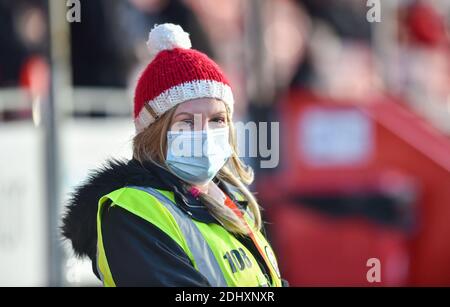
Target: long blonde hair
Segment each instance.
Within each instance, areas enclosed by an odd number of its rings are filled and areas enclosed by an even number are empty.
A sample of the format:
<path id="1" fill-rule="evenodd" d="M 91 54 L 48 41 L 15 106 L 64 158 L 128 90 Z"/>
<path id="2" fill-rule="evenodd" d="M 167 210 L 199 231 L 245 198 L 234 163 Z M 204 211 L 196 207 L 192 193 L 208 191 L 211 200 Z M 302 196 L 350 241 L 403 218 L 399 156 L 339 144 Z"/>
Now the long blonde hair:
<path id="1" fill-rule="evenodd" d="M 253 194 L 248 190 L 247 185 L 253 182 L 254 176 L 253 171 L 250 167 L 245 165 L 238 155 L 237 150 L 235 131 L 230 112 L 227 107 L 227 120 L 230 131 L 230 145 L 232 149 L 232 155 L 228 161 L 217 174 L 218 179 L 222 180 L 237 188 L 248 202 L 248 208 L 253 219 L 254 223 L 254 230 L 259 231 L 262 226 L 261 210 Z M 173 108 L 164 114 L 155 122 L 133 138 L 133 158 L 140 162 L 149 161 L 169 171 L 170 171 L 165 162 L 167 146 L 167 132 L 170 128 L 171 121 L 176 109 L 177 108 Z M 224 228 L 233 233 L 243 235 L 248 233 L 246 226 L 240 218 L 227 206 L 205 193 L 200 193 L 199 198 L 213 216 L 221 223 Z M 185 192 L 189 190 L 191 186 L 186 182 L 183 187 Z"/>

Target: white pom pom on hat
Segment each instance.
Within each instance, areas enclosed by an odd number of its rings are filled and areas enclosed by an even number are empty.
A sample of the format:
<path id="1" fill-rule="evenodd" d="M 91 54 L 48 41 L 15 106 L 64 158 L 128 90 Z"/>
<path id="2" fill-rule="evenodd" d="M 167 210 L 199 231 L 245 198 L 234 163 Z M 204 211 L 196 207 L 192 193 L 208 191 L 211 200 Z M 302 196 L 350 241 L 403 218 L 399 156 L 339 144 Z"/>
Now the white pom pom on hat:
<path id="1" fill-rule="evenodd" d="M 167 23 L 159 25 L 155 25 L 153 29 L 149 32 L 149 38 L 147 42 L 147 46 L 149 50 L 152 60 L 160 52 L 164 50 L 171 50 L 175 48 L 179 48 L 190 49 L 192 46 L 191 41 L 189 37 L 189 33 L 184 31 L 181 26 L 170 23 Z"/>

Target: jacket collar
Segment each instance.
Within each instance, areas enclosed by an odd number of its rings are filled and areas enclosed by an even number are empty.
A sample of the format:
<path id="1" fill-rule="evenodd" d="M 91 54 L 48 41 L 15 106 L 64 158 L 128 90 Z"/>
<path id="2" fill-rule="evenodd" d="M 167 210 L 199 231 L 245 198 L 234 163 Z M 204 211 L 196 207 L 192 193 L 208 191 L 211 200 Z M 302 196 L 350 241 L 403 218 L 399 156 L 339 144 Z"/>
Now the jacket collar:
<path id="1" fill-rule="evenodd" d="M 218 223 L 216 219 L 210 214 L 205 205 L 189 193 L 183 193 L 182 182 L 180 179 L 170 172 L 150 162 L 145 162 L 141 165 L 144 169 L 156 175 L 157 180 L 152 187 L 164 190 L 172 191 L 174 194 L 176 202 L 179 207 L 193 218 L 201 222 L 208 223 Z M 247 209 L 247 201 L 238 201 L 232 192 L 233 188 L 230 184 L 217 178 L 213 178 L 214 181 L 224 193 L 230 197 L 237 205 L 243 209 Z M 131 163 L 140 164 L 137 160 L 131 160 Z M 154 186 L 158 184 L 158 188 Z"/>

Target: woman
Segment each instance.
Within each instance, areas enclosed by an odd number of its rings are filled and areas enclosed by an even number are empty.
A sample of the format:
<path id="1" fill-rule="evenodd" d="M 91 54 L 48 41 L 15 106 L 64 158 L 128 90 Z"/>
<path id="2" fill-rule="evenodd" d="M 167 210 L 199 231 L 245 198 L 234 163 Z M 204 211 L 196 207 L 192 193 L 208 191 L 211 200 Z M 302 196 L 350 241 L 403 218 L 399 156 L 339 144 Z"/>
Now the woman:
<path id="1" fill-rule="evenodd" d="M 283 286 L 272 249 L 261 232 L 262 224 L 260 211 L 256 200 L 246 187 L 253 179 L 251 170 L 245 167 L 237 155 L 232 123 L 233 97 L 229 84 L 219 67 L 203 53 L 192 49 L 188 34 L 172 23 L 156 26 L 150 33 L 148 45 L 153 58 L 140 77 L 135 92 L 135 117 L 136 133 L 133 144 L 133 158 L 129 161 L 109 161 L 107 166 L 92 173 L 85 184 L 77 188 L 73 194 L 63 221 L 63 235 L 70 240 L 77 255 L 91 257 L 94 272 L 106 286 Z"/>

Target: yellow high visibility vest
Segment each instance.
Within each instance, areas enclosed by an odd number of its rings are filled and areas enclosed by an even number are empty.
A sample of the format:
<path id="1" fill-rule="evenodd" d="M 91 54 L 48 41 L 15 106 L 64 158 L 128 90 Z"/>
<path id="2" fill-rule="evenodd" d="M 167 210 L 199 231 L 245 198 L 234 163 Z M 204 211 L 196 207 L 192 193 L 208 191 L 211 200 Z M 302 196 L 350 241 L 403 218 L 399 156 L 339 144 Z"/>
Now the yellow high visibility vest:
<path id="1" fill-rule="evenodd" d="M 101 223 L 102 210 L 107 200 L 111 200 L 111 206 L 118 206 L 136 215 L 157 227 L 175 241 L 187 255 L 195 268 L 207 279 L 212 286 L 219 287 L 234 286 L 238 287 L 281 286 L 281 279 L 276 258 L 270 245 L 260 231 L 254 233 L 258 244 L 265 253 L 264 258 L 269 261 L 270 278 L 263 273 L 252 253 L 232 234 L 220 225 L 213 223 L 203 223 L 193 219 L 176 205 L 173 192 L 155 189 L 148 187 L 129 186 L 114 191 L 100 198 L 98 206 L 97 221 L 97 269 L 102 278 L 104 286 L 115 286 L 114 273 L 110 271 L 102 240 Z M 243 214 L 249 225 L 253 222 L 248 212 Z M 237 192 L 235 196 L 243 198 Z"/>

